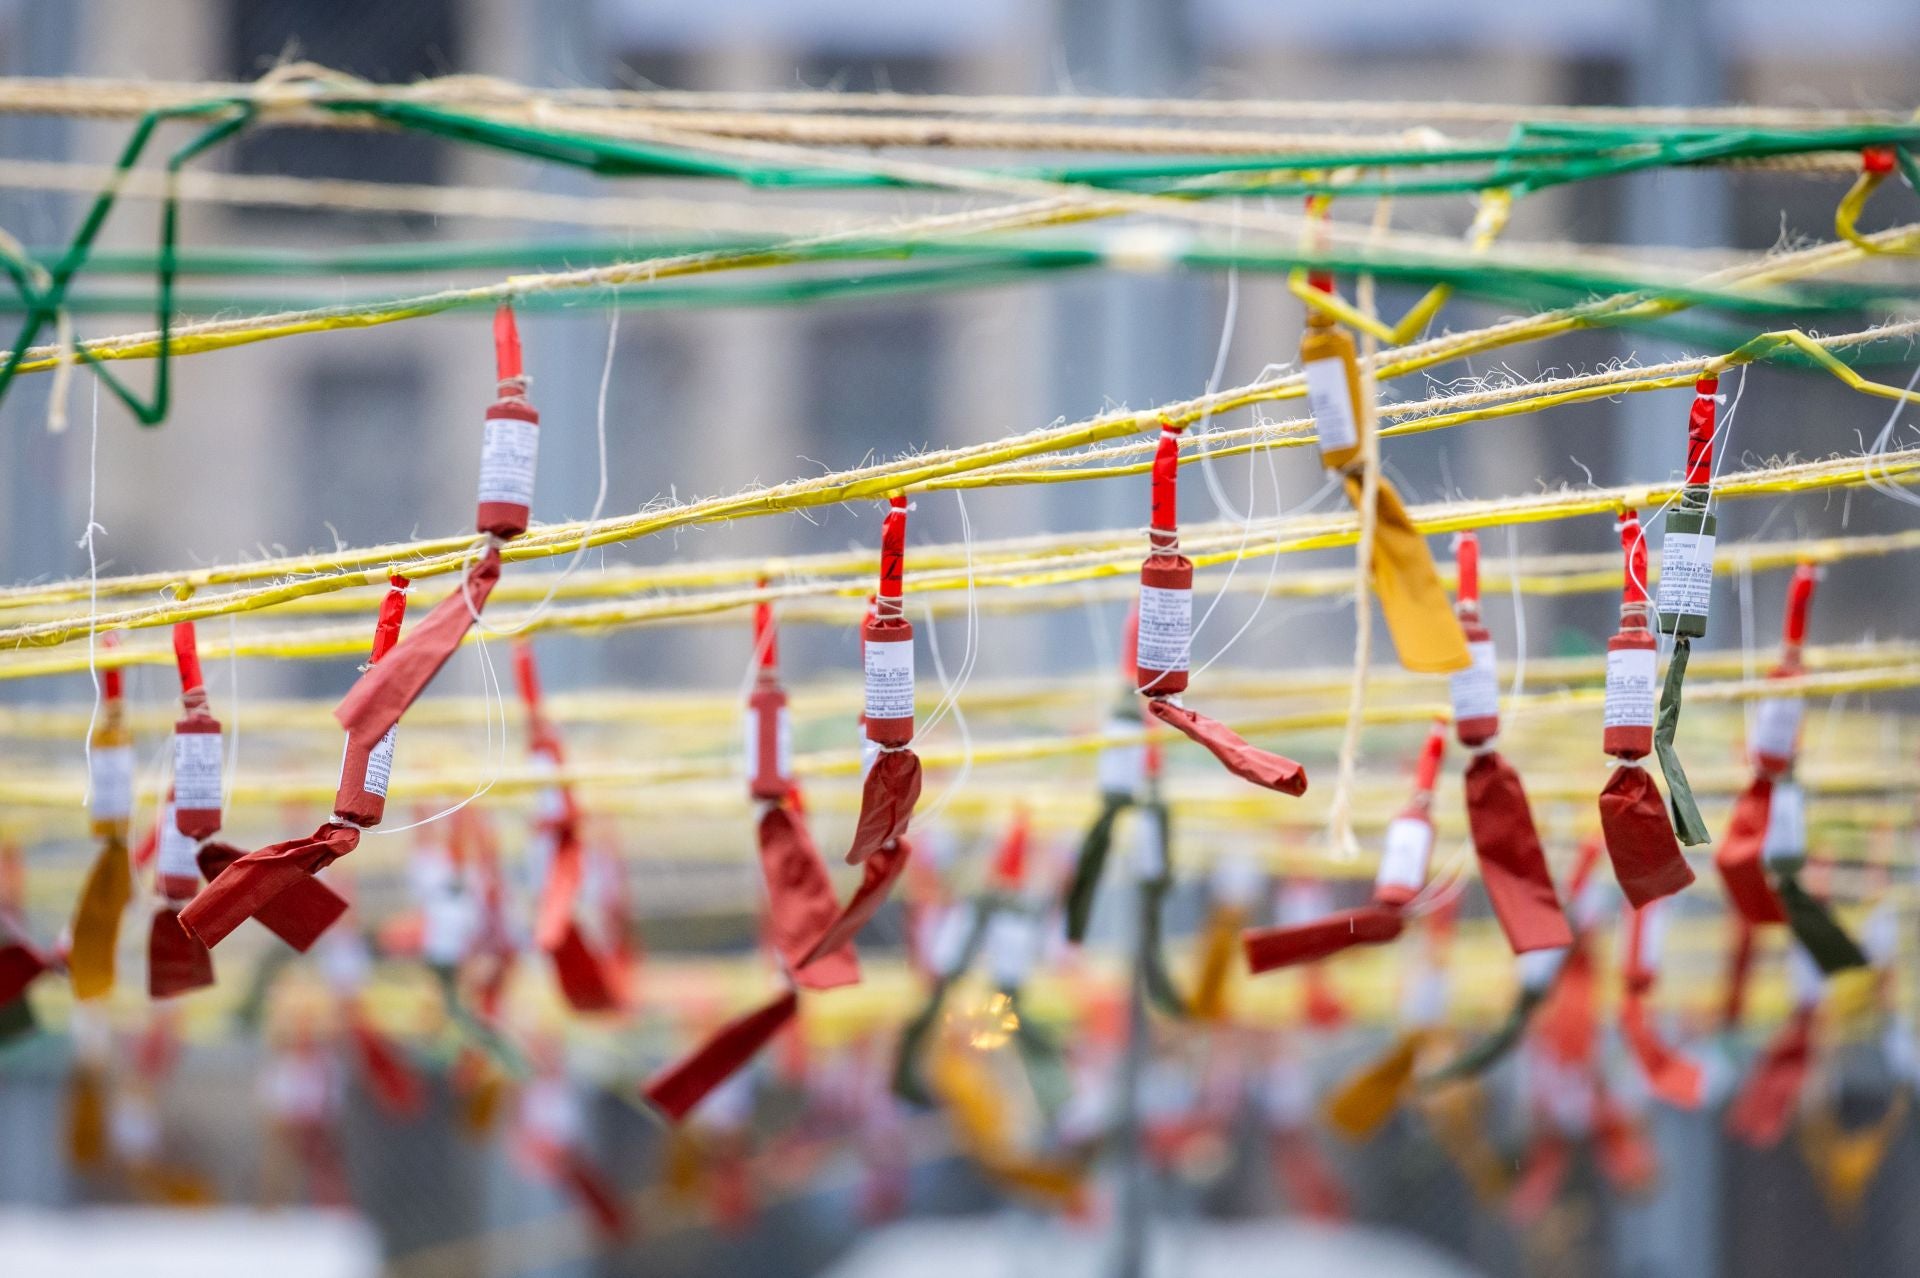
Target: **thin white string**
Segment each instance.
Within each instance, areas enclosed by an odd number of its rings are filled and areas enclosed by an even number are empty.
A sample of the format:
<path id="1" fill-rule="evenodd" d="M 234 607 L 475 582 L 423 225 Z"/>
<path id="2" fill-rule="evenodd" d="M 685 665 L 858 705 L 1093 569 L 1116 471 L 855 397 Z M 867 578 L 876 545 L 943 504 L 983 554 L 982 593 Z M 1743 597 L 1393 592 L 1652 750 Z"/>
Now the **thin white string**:
<path id="1" fill-rule="evenodd" d="M 88 775 L 82 805 L 90 807 L 92 800 L 92 739 L 102 705 L 101 683 L 97 667 L 95 623 L 98 610 L 98 573 L 95 534 L 100 528 L 96 521 L 98 476 L 97 450 L 99 425 L 99 382 L 96 377 L 93 384 L 93 394 L 89 456 L 89 492 L 87 526 L 83 537 L 78 544 L 86 549 L 89 562 L 89 620 L 87 640 L 88 670 L 94 693 L 84 748 Z"/>
<path id="2" fill-rule="evenodd" d="M 1239 295 L 1239 270 L 1237 261 L 1227 271 L 1227 296 L 1221 334 L 1217 347 L 1213 366 L 1205 388 L 1207 407 L 1195 428 L 1196 438 L 1203 439 L 1214 415 L 1212 401 L 1223 375 L 1237 322 Z M 1215 472 L 1215 462 L 1206 449 L 1202 448 L 1200 469 L 1220 517 L 1236 521 L 1242 518 L 1228 499 L 1224 486 Z M 1230 236 L 1230 245 L 1237 250 L 1240 234 L 1238 216 L 1240 200 L 1234 199 L 1232 208 L 1235 215 Z"/>
<path id="3" fill-rule="evenodd" d="M 1743 680 L 1752 681 L 1755 671 L 1755 612 L 1751 566 L 1750 560 L 1743 560 L 1738 567 L 1736 579 L 1740 618 Z M 1752 702 L 1742 705 L 1745 740 L 1752 741 L 1754 709 Z"/>
<path id="4" fill-rule="evenodd" d="M 1873 490 L 1910 506 L 1920 506 L 1920 498 L 1906 491 L 1899 485 L 1889 482 L 1882 462 L 1878 477 L 1869 470 L 1866 481 Z M 1884 425 L 1866 454 L 1869 459 L 1877 459 L 1883 456 L 1887 449 L 1902 412 L 1908 403 L 1902 399 L 1896 401 Z M 1916 365 L 1915 371 L 1905 386 L 1905 393 L 1911 395 L 1920 380 L 1920 365 Z"/>
<path id="5" fill-rule="evenodd" d="M 237 637 L 237 614 L 228 614 L 229 642 L 229 694 L 227 710 L 227 761 L 223 773 L 223 787 L 222 802 L 223 808 L 230 807 L 238 762 L 241 722 L 241 710 L 238 673 L 239 645 Z"/>
<path id="6" fill-rule="evenodd" d="M 958 507 L 966 569 L 966 605 L 964 634 L 966 643 L 959 672 L 953 685 L 946 688 L 944 675 L 942 681 L 945 694 L 928 718 L 927 723 L 916 731 L 909 747 L 921 740 L 941 722 L 947 713 L 956 707 L 959 695 L 970 678 L 977 661 L 978 651 L 978 621 L 972 553 L 972 535 L 970 519 L 962 493 L 955 489 L 954 494 Z M 930 614 L 928 624 L 931 638 L 932 624 Z"/>
<path id="7" fill-rule="evenodd" d="M 1269 556 L 1269 569 L 1261 592 L 1244 622 L 1218 650 L 1194 671 L 1192 677 L 1197 677 L 1218 661 L 1254 624 L 1269 598 L 1276 575 L 1279 556 Z M 1283 515 L 1282 496 L 1271 446 L 1262 449 L 1269 472 L 1275 506 L 1275 519 Z M 1244 552 L 1255 515 L 1254 489 L 1255 461 L 1250 457 L 1248 507 L 1240 551 Z M 1202 626 L 1226 593 L 1226 589 L 1240 560 L 1238 554 L 1200 622 Z M 1195 635 L 1201 627 L 1196 626 Z"/>
<path id="8" fill-rule="evenodd" d="M 491 774 L 466 798 L 426 818 L 398 827 L 363 829 L 363 835 L 380 836 L 395 835 L 436 823 L 453 815 L 482 797 L 492 789 L 505 765 L 508 739 L 508 727 L 504 694 L 488 649 L 485 636 L 477 637 L 476 650 L 482 668 L 483 698 L 485 702 L 486 754 L 492 761 Z M 497 748 L 494 733 L 496 703 L 499 728 Z"/>
<path id="9" fill-rule="evenodd" d="M 956 699 L 950 707 L 962 748 L 961 761 L 953 776 L 937 798 L 915 815 L 924 827 L 938 816 L 969 779 L 973 766 L 973 749 L 971 732 L 963 711 Z M 930 607 L 924 605 L 928 630 L 929 652 L 937 677 L 945 689 L 951 689 L 939 645 Z"/>

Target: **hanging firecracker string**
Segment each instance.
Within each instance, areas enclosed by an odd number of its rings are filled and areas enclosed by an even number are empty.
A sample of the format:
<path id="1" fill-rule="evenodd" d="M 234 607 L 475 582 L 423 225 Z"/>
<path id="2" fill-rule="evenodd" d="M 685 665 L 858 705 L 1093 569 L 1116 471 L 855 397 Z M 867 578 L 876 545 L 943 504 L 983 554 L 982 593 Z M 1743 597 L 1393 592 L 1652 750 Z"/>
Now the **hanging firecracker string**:
<path id="1" fill-rule="evenodd" d="M 1635 908 L 1679 891 L 1695 880 L 1681 850 L 1657 787 L 1641 761 L 1654 749 L 1655 637 L 1647 627 L 1649 607 L 1646 588 L 1646 543 L 1636 511 L 1627 509 L 1617 523 L 1624 555 L 1623 588 L 1619 630 L 1608 642 L 1604 719 L 1604 749 L 1619 762 L 1599 794 L 1599 810 L 1608 853 L 1623 891 Z"/>
<path id="2" fill-rule="evenodd" d="M 1662 542 L 1662 568 L 1655 607 L 1660 631 L 1675 637 L 1661 695 L 1654 746 L 1667 784 L 1674 826 L 1682 844 L 1692 846 L 1710 841 L 1674 744 L 1682 703 L 1682 690 L 1693 639 L 1705 636 L 1711 600 L 1717 519 L 1711 510 L 1718 377 L 1700 377 L 1688 423 L 1687 467 L 1677 507 L 1667 512 Z"/>
<path id="3" fill-rule="evenodd" d="M 494 323 L 497 383 L 497 399 L 485 412 L 476 512 L 476 530 L 484 539 L 477 559 L 470 558 L 460 586 L 417 623 L 384 661 L 371 666 L 335 709 L 335 717 L 349 735 L 350 751 L 382 741 L 461 644 L 465 635 L 476 625 L 501 572 L 500 547 L 527 531 L 539 448 L 539 416 L 526 397 L 529 380 L 524 372 L 520 341 L 511 306 L 501 306 Z"/>
<path id="4" fill-rule="evenodd" d="M 71 924 L 67 962 L 75 999 L 86 1001 L 104 996 L 112 990 L 121 917 L 131 897 L 132 885 L 128 843 L 134 791 L 134 767 L 131 737 L 126 725 L 122 674 L 111 668 L 100 671 L 101 715 L 88 740 L 90 829 L 101 845 L 79 895 Z M 117 639 L 110 634 L 102 638 L 102 646 L 111 646 Z"/>
<path id="5" fill-rule="evenodd" d="M 1389 823 L 1370 904 L 1302 923 L 1250 930 L 1242 938 L 1249 969 L 1256 973 L 1315 961 L 1356 945 L 1389 943 L 1402 933 L 1406 912 L 1425 887 L 1434 838 L 1431 809 L 1433 791 L 1445 745 L 1446 723 L 1437 720 L 1428 736 L 1417 765 L 1412 798 L 1405 809 Z"/>
<path id="6" fill-rule="evenodd" d="M 348 735 L 332 817 L 311 836 L 274 844 L 233 859 L 223 866 L 201 865 L 210 882 L 180 914 L 181 923 L 211 949 L 249 917 L 259 917 L 281 938 L 302 951 L 345 912 L 344 900 L 312 876 L 357 847 L 363 831 L 382 821 L 391 774 L 397 727 L 391 723 L 372 737 Z M 374 672 L 396 647 L 405 611 L 407 578 L 395 575 L 381 604 L 367 669 Z"/>
<path id="7" fill-rule="evenodd" d="M 1650 1003 L 1659 970 L 1664 940 L 1666 900 L 1661 900 L 1627 911 L 1623 971 L 1623 989 L 1619 1012 L 1621 1033 L 1638 1063 L 1650 1092 L 1668 1105 L 1683 1109 L 1697 1109 L 1703 1100 L 1703 1073 L 1699 1064 L 1667 1044 L 1658 1033 Z"/>
<path id="8" fill-rule="evenodd" d="M 198 854 L 222 825 L 222 743 L 220 723 L 211 716 L 193 622 L 180 622 L 174 627 L 173 641 L 181 687 L 182 716 L 175 726 L 173 738 L 173 784 L 157 815 L 154 880 L 160 899 L 151 921 L 148 948 L 148 980 L 150 997 L 162 999 L 214 984 L 215 976 L 208 947 L 181 925 L 178 911 L 198 893 L 200 873 Z"/>
<path id="9" fill-rule="evenodd" d="M 1500 726 L 1493 640 L 1480 618 L 1478 534 L 1466 531 L 1456 537 L 1459 619 L 1474 663 L 1451 676 L 1450 688 L 1455 735 L 1471 754 L 1465 773 L 1465 806 L 1483 883 L 1500 925 L 1515 953 L 1564 948 L 1572 941 L 1519 774 L 1495 747 Z"/>
<path id="10" fill-rule="evenodd" d="M 625 1005 L 627 973 L 616 968 L 589 940 L 578 919 L 582 884 L 587 871 L 581 807 L 570 784 L 555 778 L 536 799 L 533 839 L 539 844 L 544 875 L 535 908 L 534 943 L 550 957 L 558 985 L 569 1006 L 581 1013 L 613 1012 Z M 565 767 L 565 753 L 559 733 L 545 712 L 539 676 L 531 643 L 519 639 L 513 648 L 516 683 L 528 718 L 528 750 L 536 768 L 558 777 Z"/>
<path id="11" fill-rule="evenodd" d="M 1177 504 L 1179 427 L 1164 421 L 1152 471 L 1148 554 L 1141 566 L 1135 664 L 1136 684 L 1152 717 L 1172 726 L 1213 754 L 1231 773 L 1259 786 L 1297 797 L 1307 790 L 1305 770 L 1293 760 L 1253 747 L 1222 723 L 1184 707 L 1178 699 L 1188 688 L 1192 633 L 1192 562 L 1180 552 Z"/>

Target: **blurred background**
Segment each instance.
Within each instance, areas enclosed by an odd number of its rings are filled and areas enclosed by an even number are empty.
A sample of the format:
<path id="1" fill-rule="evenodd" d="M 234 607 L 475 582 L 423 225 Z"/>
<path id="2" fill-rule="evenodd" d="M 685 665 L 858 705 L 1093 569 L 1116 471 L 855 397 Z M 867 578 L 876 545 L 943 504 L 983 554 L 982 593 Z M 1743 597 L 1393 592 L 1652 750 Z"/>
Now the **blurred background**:
<path id="1" fill-rule="evenodd" d="M 1911 108 L 1920 79 L 1920 28 L 1898 0 L 1810 6 L 1775 0 L 1591 0 L 1587 4 L 1120 0 L 0 0 L 0 66 L 7 75 L 241 81 L 297 58 L 382 82 L 474 74 L 539 86 L 1483 101 L 1581 106 L 1714 103 Z M 1244 382 L 1294 354 L 1303 315 L 1280 278 L 1100 273 L 902 300 L 622 313 L 610 380 L 609 513 L 859 464 L 865 457 L 983 440 Z M 951 1156 L 901 1158 L 877 1174 L 914 1232 L 863 1255 L 877 1179 L 823 1167 L 725 1219 L 662 1226 L 632 1245 L 598 1250 L 552 1219 L 565 1193 L 462 1131 L 461 1100 L 437 1074 L 418 1112 L 401 1121 L 347 1080 L 340 1133 L 351 1212 L 84 1223 L 141 1195 L 70 1161 L 70 1045 L 48 1040 L 0 1069 L 0 1274 L 175 1273 L 163 1256 L 199 1253 L 196 1275 L 270 1265 L 291 1274 L 740 1275 L 1105 1272 L 1111 1211 L 1059 1226 L 1008 1202 Z M 23 381 L 0 409 L 0 576 L 18 582 L 84 575 L 88 502 L 94 500 L 103 573 L 457 532 L 466 520 L 478 418 L 494 392 L 486 318 L 481 313 L 262 344 L 179 361 L 171 420 L 146 431 L 109 398 L 99 402 L 99 464 L 89 492 L 90 379 L 78 383 L 73 430 L 46 433 L 46 379 Z M 1829 1211 L 1791 1144 L 1758 1153 L 1729 1140 L 1714 1108 L 1649 1111 L 1661 1172 L 1655 1190 L 1623 1197 L 1583 1163 L 1568 1201 L 1528 1232 L 1478 1203 L 1468 1181 L 1416 1124 L 1331 1156 L 1351 1201 L 1344 1233 L 1309 1225 L 1267 1168 L 1262 1123 L 1237 1125 L 1156 1169 L 1162 1273 L 1304 1273 L 1348 1264 L 1396 1274 L 1706 1275 L 1907 1274 L 1920 1250 L 1920 1129 L 1902 1127 L 1872 1192 L 1851 1218 Z M 1503 425 L 1394 441 L 1385 459 L 1411 501 L 1664 477 L 1678 469 L 1676 398 L 1635 396 Z M 1766 173 L 1666 172 L 1546 192 L 1522 208 L 1511 238 L 1751 251 L 1827 233 L 1838 188 Z M 271 1197 L 272 1158 L 247 1111 L 271 1064 L 243 1040 L 189 1046 L 162 1093 L 116 1104 L 113 1124 L 152 1127 L 230 1205 Z M 231 172 L 600 195 L 618 184 L 417 137 L 277 129 L 258 132 L 204 162 Z M 183 244 L 301 248 L 562 236 L 579 230 L 538 221 L 190 204 Z M 124 123 L 4 117 L 0 129 L 0 225 L 30 247 L 62 244 L 86 205 L 84 192 L 38 190 L 57 167 L 107 164 L 125 139 Z M 665 627 L 541 642 L 550 687 L 733 685 L 747 660 L 746 636 Z M 1880 429 L 1878 411 L 1807 375 L 1755 369 L 1729 463 L 1853 448 Z M 589 439 L 611 314 L 585 303 L 523 318 L 528 364 L 550 439 Z M 748 521 L 610 549 L 605 563 L 871 546 L 879 512 L 833 507 L 810 519 Z M 1060 484 L 968 496 L 977 536 L 1126 525 L 1139 505 L 1136 485 Z M 626 1190 L 673 1177 L 674 1141 L 628 1103 L 590 1093 L 581 1116 L 597 1159 Z M 1003 618 L 979 657 L 983 676 L 1086 670 L 1095 660 L 1086 617 Z M 1915 634 L 1920 602 L 1867 561 L 1836 567 L 1822 591 L 1832 634 Z M 1903 508 L 1834 498 L 1729 507 L 1722 539 L 1901 528 Z M 1243 641 L 1248 659 L 1335 665 L 1351 656 L 1350 611 L 1274 603 Z M 1595 652 L 1613 611 L 1604 596 L 1533 602 L 1525 641 L 1536 654 Z M 1674 355 L 1654 338 L 1609 332 L 1520 352 L 1519 376 Z M 535 506 L 544 521 L 587 515 L 600 477 L 591 448 L 548 444 Z M 252 663 L 243 674 L 248 697 L 339 695 L 355 677 L 350 663 Z M 1609 549 L 1608 520 L 1492 537 L 1488 553 Z M 787 640 L 787 666 L 799 673 L 852 669 L 855 636 L 816 628 Z M 1708 646 L 1767 641 L 1785 584 L 1778 574 L 1751 583 L 1760 636 L 1723 626 Z M 87 697 L 85 677 L 0 683 L 0 697 L 34 703 Z M 957 539 L 961 512 L 945 495 L 920 502 L 915 538 Z M 154 204 L 120 209 L 102 246 L 150 246 Z M 1405 209 L 1404 224 L 1457 234 L 1472 214 L 1467 200 Z M 1283 508 L 1307 501 L 1322 475 L 1303 462 L 1279 472 Z M 130 675 L 133 699 L 166 702 L 170 671 Z M 1462 301 L 1446 317 L 1458 329 L 1492 321 L 1497 310 Z M 136 316 L 84 318 L 82 335 L 146 328 Z M 1252 476 L 1238 461 L 1221 467 L 1226 491 L 1244 499 Z M 657 232 L 612 232 L 642 253 L 663 246 Z M 904 209 L 906 196 L 861 196 L 878 216 Z M 1504 650 L 1517 640 L 1509 612 L 1489 609 Z M 1381 310 L 1397 314 L 1415 291 L 1386 288 Z M 1496 369 L 1436 369 L 1433 385 Z M 1120 611 L 1107 608 L 1093 628 L 1117 636 Z M 1344 1068 L 1378 1043 L 1335 1051 Z M 350 283 L 315 279 L 319 302 Z"/>

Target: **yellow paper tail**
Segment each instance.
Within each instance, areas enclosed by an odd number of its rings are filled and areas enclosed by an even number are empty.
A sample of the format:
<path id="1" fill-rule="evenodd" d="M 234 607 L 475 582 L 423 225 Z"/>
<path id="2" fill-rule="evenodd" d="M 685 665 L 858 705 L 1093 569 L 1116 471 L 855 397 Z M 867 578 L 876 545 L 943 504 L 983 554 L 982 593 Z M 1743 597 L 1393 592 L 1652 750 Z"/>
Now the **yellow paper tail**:
<path id="1" fill-rule="evenodd" d="M 117 836 L 107 836 L 80 892 L 71 928 L 72 940 L 68 961 L 74 997 L 82 1001 L 102 997 L 111 992 L 115 976 L 115 961 L 121 918 L 132 894 L 131 871 L 126 843 Z"/>
<path id="2" fill-rule="evenodd" d="M 1831 1112 L 1821 1111 L 1810 1117 L 1802 1130 L 1803 1153 L 1832 1213 L 1844 1222 L 1858 1219 L 1866 1196 L 1907 1116 L 1908 1102 L 1904 1093 L 1896 1093 L 1881 1117 L 1868 1127 L 1850 1131 L 1842 1130 Z"/>
<path id="3" fill-rule="evenodd" d="M 1007 1109 L 1000 1101 L 994 1080 L 978 1053 L 962 1045 L 943 1043 L 934 1051 L 928 1078 L 934 1092 L 943 1104 L 960 1148 L 989 1178 L 1005 1190 L 1058 1209 L 1079 1210 L 1084 1196 L 1086 1168 L 1082 1161 L 1064 1157 L 1032 1156 L 1018 1149 Z"/>
<path id="4" fill-rule="evenodd" d="M 65 1134 L 68 1163 L 73 1167 L 82 1170 L 97 1170 L 104 1166 L 107 1156 L 106 1103 L 104 1078 L 97 1066 L 77 1062 L 68 1075 L 66 1094 Z"/>
<path id="5" fill-rule="evenodd" d="M 1449 673 L 1467 668 L 1472 660 L 1446 590 L 1442 587 L 1425 537 L 1416 530 L 1395 488 L 1383 475 L 1379 477 L 1372 559 L 1373 586 L 1403 668 L 1415 673 Z M 1358 509 L 1363 499 L 1362 479 L 1349 475 L 1344 482 L 1350 499 Z"/>
<path id="6" fill-rule="evenodd" d="M 1204 1023 L 1219 1024 L 1229 1020 L 1232 987 L 1239 951 L 1239 936 L 1244 920 L 1242 910 L 1224 905 L 1215 908 L 1209 916 L 1203 938 L 1198 971 L 1189 1005 L 1193 1018 Z"/>
<path id="7" fill-rule="evenodd" d="M 1323 1115 L 1330 1126 L 1348 1140 L 1357 1142 L 1368 1138 L 1391 1116 L 1408 1090 L 1424 1035 L 1416 1032 L 1403 1035 L 1380 1057 L 1364 1066 L 1336 1089 L 1323 1105 Z"/>
<path id="8" fill-rule="evenodd" d="M 1465 1177 L 1480 1202 L 1493 1205 L 1503 1200 L 1512 1181 L 1508 1163 L 1487 1138 L 1484 1086 L 1476 1079 L 1464 1079 L 1441 1088 L 1426 1097 L 1420 1107 L 1439 1146 Z"/>

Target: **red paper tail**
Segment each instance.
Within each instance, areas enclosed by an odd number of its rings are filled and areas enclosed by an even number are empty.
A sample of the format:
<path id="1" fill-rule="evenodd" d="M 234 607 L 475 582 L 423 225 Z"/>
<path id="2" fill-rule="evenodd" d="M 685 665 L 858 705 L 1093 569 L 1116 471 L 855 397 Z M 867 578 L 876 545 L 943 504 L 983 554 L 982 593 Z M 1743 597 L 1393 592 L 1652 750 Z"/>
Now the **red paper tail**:
<path id="1" fill-rule="evenodd" d="M 1777 1145 L 1786 1134 L 1810 1069 L 1813 1046 L 1813 1008 L 1803 1008 L 1796 1011 L 1752 1066 L 1742 1088 L 1726 1112 L 1727 1131 L 1752 1148 L 1765 1149 Z"/>
<path id="2" fill-rule="evenodd" d="M 1509 1216 L 1522 1227 L 1537 1224 L 1558 1196 L 1571 1166 L 1571 1149 L 1565 1137 L 1556 1132 L 1542 1132 L 1532 1143 L 1526 1155 L 1523 1168 L 1507 1200 L 1506 1209 Z"/>
<path id="3" fill-rule="evenodd" d="M 391 1115 L 410 1119 L 425 1111 L 427 1097 L 424 1080 L 401 1047 L 381 1033 L 360 1013 L 349 1014 L 348 1027 L 368 1088 L 379 1105 Z"/>
<path id="4" fill-rule="evenodd" d="M 356 849 L 361 833 L 357 827 L 328 824 L 307 838 L 283 842 L 253 851 L 231 863 L 181 912 L 180 922 L 211 949 L 242 923 L 340 857 Z M 288 904 L 288 912 L 301 911 L 299 935 L 309 931 L 318 916 L 306 912 L 325 901 L 303 888 L 303 895 Z"/>
<path id="5" fill-rule="evenodd" d="M 768 900 L 767 931 L 794 980 L 805 989 L 830 989 L 859 982 L 859 963 L 850 944 L 809 960 L 838 913 L 838 904 L 827 869 L 801 817 L 784 803 L 769 807 L 757 826 L 760 859 Z"/>
<path id="6" fill-rule="evenodd" d="M 1257 973 L 1318 960 L 1358 945 L 1387 943 L 1399 937 L 1405 924 L 1399 910 L 1380 906 L 1368 906 L 1353 910 L 1343 911 L 1305 924 L 1248 930 L 1241 937 L 1250 971 Z"/>
<path id="7" fill-rule="evenodd" d="M 1756 776 L 1736 800 L 1714 860 L 1728 895 L 1743 918 L 1752 924 L 1779 924 L 1787 922 L 1783 906 L 1766 875 L 1762 852 L 1771 808 L 1772 780 Z"/>
<path id="8" fill-rule="evenodd" d="M 917 755 L 910 749 L 884 750 L 875 760 L 864 783 L 861 806 L 853 842 L 846 859 L 849 864 L 860 864 L 876 853 L 891 846 L 904 836 L 921 791 L 922 769 Z"/>
<path id="9" fill-rule="evenodd" d="M 1726 1032 L 1738 1029 L 1744 1021 L 1746 997 L 1754 956 L 1755 926 L 1736 913 L 1731 920 L 1736 931 L 1729 957 L 1721 1013 L 1721 1029 Z"/>
<path id="10" fill-rule="evenodd" d="M 1558 898 L 1524 789 L 1516 772 L 1502 756 L 1492 751 L 1475 756 L 1465 772 L 1465 799 L 1472 837 L 1489 900 L 1514 953 L 1571 946 L 1573 936 Z"/>
<path id="11" fill-rule="evenodd" d="M 569 1151 L 561 1156 L 558 1168 L 559 1175 L 573 1197 L 591 1219 L 599 1236 L 607 1241 L 617 1241 L 631 1235 L 632 1222 L 617 1189 L 602 1169 L 579 1153 Z"/>
<path id="12" fill-rule="evenodd" d="M 1302 973 L 1304 986 L 1303 1013 L 1308 1024 L 1325 1031 L 1337 1030 L 1347 1022 L 1348 1014 L 1345 1005 L 1333 989 L 1324 968 L 1309 964 Z"/>
<path id="13" fill-rule="evenodd" d="M 1205 748 L 1233 774 L 1256 785 L 1296 797 L 1306 792 L 1308 781 L 1304 767 L 1290 759 L 1253 747 L 1223 724 L 1163 698 L 1150 699 L 1147 706 L 1152 714 Z"/>
<path id="14" fill-rule="evenodd" d="M 148 955 L 149 994 L 152 999 L 165 999 L 214 984 L 215 976 L 210 952 L 200 940 L 182 927 L 178 913 L 170 908 L 159 908 L 153 915 L 149 938 Z"/>
<path id="15" fill-rule="evenodd" d="M 908 863 L 911 852 L 910 844 L 902 837 L 889 848 L 877 851 L 865 861 L 862 881 L 847 904 L 810 949 L 802 964 L 802 972 L 813 962 L 832 958 L 836 952 L 849 947 L 855 937 L 886 901 L 894 884 Z"/>
<path id="16" fill-rule="evenodd" d="M 647 1099 L 673 1121 L 682 1120 L 710 1091 L 738 1071 L 796 1014 L 797 993 L 789 988 L 772 1002 L 725 1024 L 692 1054 L 667 1068 L 648 1082 L 643 1090 Z"/>
<path id="17" fill-rule="evenodd" d="M 623 1004 L 619 982 L 612 972 L 609 959 L 594 952 L 576 923 L 568 919 L 556 943 L 545 947 L 554 964 L 556 978 L 562 993 L 571 1008 L 580 1013 L 600 1013 L 620 1010 Z"/>
<path id="18" fill-rule="evenodd" d="M 1693 882 L 1695 875 L 1685 861 L 1661 795 L 1645 767 L 1624 765 L 1616 767 L 1599 795 L 1599 808 L 1607 849 L 1623 892 L 1636 909 L 1681 890 Z"/>
<path id="19" fill-rule="evenodd" d="M 370 746 L 378 742 L 422 692 L 456 650 L 486 602 L 501 573 L 498 548 L 490 545 L 484 555 L 469 568 L 461 587 L 435 607 L 425 618 L 411 628 L 399 643 L 361 677 L 333 713 L 353 741 Z"/>
<path id="20" fill-rule="evenodd" d="M 347 902 L 323 882 L 309 875 L 297 879 L 256 911 L 254 917 L 270 931 L 298 952 L 305 953 L 324 932 L 346 912 Z M 208 884 L 245 855 L 242 850 L 225 843 L 209 842 L 201 846 L 196 859 Z"/>
<path id="21" fill-rule="evenodd" d="M 1699 1107 L 1703 1097 L 1702 1071 L 1699 1065 L 1664 1042 L 1654 1028 L 1644 994 L 1631 988 L 1623 996 L 1620 1015 L 1622 1031 L 1641 1068 L 1652 1094 L 1672 1107 L 1691 1110 Z"/>
<path id="22" fill-rule="evenodd" d="M 0 944 L 0 1007 L 5 1007 L 21 996 L 32 982 L 49 969 L 46 959 L 33 947 L 21 940 Z"/>
<path id="23" fill-rule="evenodd" d="M 1308 1130 L 1296 1129 L 1277 1132 L 1272 1139 L 1273 1177 L 1282 1187 L 1293 1210 L 1310 1219 L 1333 1222 L 1344 1221 L 1350 1217 L 1349 1197 L 1331 1164 Z"/>
<path id="24" fill-rule="evenodd" d="M 1593 1149 L 1596 1164 L 1604 1177 L 1620 1193 L 1632 1195 L 1642 1193 L 1651 1188 L 1658 1175 L 1658 1160 L 1654 1147 L 1643 1126 L 1622 1110 L 1605 1094 L 1596 1099 Z"/>

